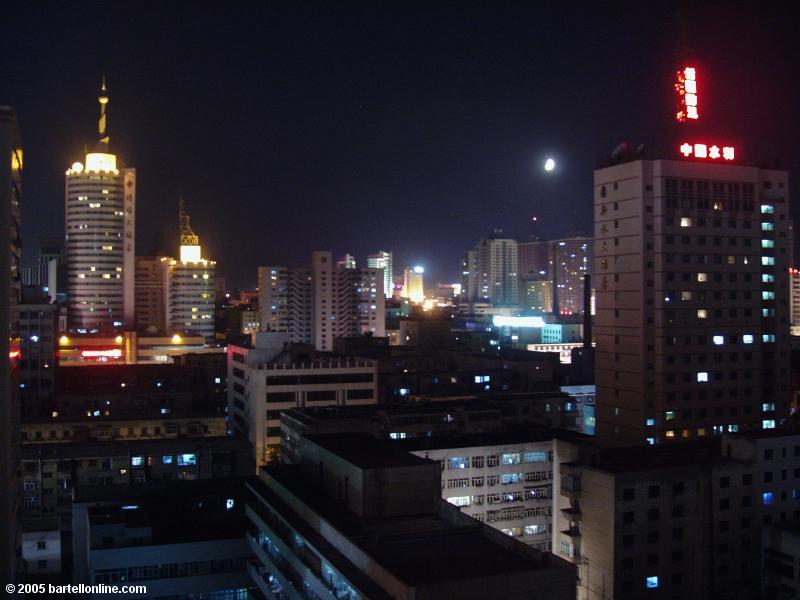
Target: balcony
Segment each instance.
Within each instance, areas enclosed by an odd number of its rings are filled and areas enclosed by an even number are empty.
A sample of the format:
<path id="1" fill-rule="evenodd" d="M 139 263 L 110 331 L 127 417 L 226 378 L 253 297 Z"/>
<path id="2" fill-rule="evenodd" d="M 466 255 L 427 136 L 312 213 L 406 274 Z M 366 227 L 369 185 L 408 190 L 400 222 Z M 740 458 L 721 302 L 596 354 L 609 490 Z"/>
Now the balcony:
<path id="1" fill-rule="evenodd" d="M 560 509 L 563 514 L 571 521 L 580 521 L 581 513 L 580 508 L 571 507 L 565 508 Z"/>
<path id="2" fill-rule="evenodd" d="M 575 525 L 566 530 L 561 531 L 561 533 L 571 538 L 576 539 L 581 537 L 581 533 L 579 525 Z"/>
<path id="3" fill-rule="evenodd" d="M 572 474 L 562 474 L 561 481 L 561 494 L 572 499 L 576 499 L 580 497 L 581 487 L 581 480 L 579 476 Z"/>
<path id="4" fill-rule="evenodd" d="M 277 579 L 257 560 L 251 559 L 247 561 L 246 569 L 248 574 L 265 597 L 270 600 L 283 600 L 291 597 L 286 593 Z"/>

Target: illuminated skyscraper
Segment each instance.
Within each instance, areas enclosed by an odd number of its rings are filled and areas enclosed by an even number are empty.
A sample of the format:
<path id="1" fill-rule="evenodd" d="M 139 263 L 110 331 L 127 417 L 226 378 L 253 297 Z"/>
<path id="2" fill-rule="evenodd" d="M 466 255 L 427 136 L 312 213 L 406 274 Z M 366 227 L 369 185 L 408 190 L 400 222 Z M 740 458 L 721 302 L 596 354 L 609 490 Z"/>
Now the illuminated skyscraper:
<path id="1" fill-rule="evenodd" d="M 518 293 L 518 245 L 516 241 L 504 235 L 502 230 L 495 229 L 489 237 L 481 239 L 462 261 L 462 287 L 465 301 L 470 303 L 477 302 L 487 302 L 500 307 L 516 306 L 519 302 Z"/>
<path id="2" fill-rule="evenodd" d="M 136 173 L 132 168 L 118 168 L 116 155 L 109 152 L 109 138 L 106 119 L 106 109 L 109 99 L 104 80 L 99 95 L 100 117 L 98 128 L 100 138 L 93 153 L 86 153 L 84 163 L 76 162 L 66 172 L 65 217 L 65 245 L 69 320 L 70 328 L 87 332 L 132 326 L 134 322 L 135 220 Z"/>
<path id="3" fill-rule="evenodd" d="M 563 314 L 582 314 L 583 310 L 584 278 L 586 274 L 593 275 L 594 249 L 594 240 L 590 237 L 573 237 L 552 241 L 551 273 L 554 287 L 556 291 L 559 311 Z"/>
<path id="4" fill-rule="evenodd" d="M 424 284 L 423 280 L 424 268 L 420 266 L 409 267 L 404 270 L 404 280 L 402 296 L 416 303 L 421 303 L 425 299 L 424 290 Z"/>
<path id="5" fill-rule="evenodd" d="M 386 298 L 392 298 L 393 292 L 393 257 L 391 252 L 385 251 L 380 251 L 368 256 L 368 267 L 374 269 L 378 268 L 383 269 L 384 277 L 383 289 Z"/>
<path id="6" fill-rule="evenodd" d="M 180 241 L 180 250 L 179 259 L 169 259 L 164 274 L 165 317 L 168 331 L 188 333 L 205 337 L 206 341 L 211 341 L 214 337 L 214 306 L 215 294 L 214 289 L 215 261 L 203 259 L 199 238 L 191 229 L 189 216 L 184 210 L 182 198 L 179 207 Z"/>
<path id="7" fill-rule="evenodd" d="M 20 347 L 18 314 L 16 308 L 19 301 L 20 285 L 20 253 L 21 249 L 20 228 L 21 179 L 23 164 L 23 157 L 19 131 L 14 111 L 11 107 L 0 107 L 0 154 L 5 157 L 0 169 L 0 247 L 3 251 L 0 255 L 0 325 L 4 330 L 0 336 L 0 356 L 4 357 L 0 365 L 0 576 L 7 582 L 16 581 L 21 565 L 19 523 L 17 517 L 19 510 L 19 421 L 18 382 Z"/>

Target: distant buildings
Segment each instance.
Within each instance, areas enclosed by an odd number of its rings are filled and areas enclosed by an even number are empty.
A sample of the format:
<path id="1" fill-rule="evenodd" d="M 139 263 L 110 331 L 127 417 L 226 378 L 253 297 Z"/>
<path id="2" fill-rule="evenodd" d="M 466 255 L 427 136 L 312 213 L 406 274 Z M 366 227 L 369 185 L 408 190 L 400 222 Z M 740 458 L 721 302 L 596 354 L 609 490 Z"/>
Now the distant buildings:
<path id="1" fill-rule="evenodd" d="M 793 328 L 800 328 L 800 269 L 794 268 L 789 268 L 789 275 L 790 303 L 790 326 L 792 329 L 792 335 L 800 335 L 800 329 Z"/>
<path id="2" fill-rule="evenodd" d="M 594 274 L 594 240 L 590 237 L 572 237 L 552 241 L 552 274 L 553 285 L 557 294 L 558 308 L 561 314 L 582 314 L 584 310 L 592 307 L 584 307 L 584 276 Z"/>
<path id="3" fill-rule="evenodd" d="M 21 304 L 19 308 L 20 347 L 19 378 L 20 401 L 22 413 L 27 415 L 37 411 L 41 400 L 47 399 L 55 390 L 55 377 L 57 362 L 59 308 L 58 304 Z"/>
<path id="4" fill-rule="evenodd" d="M 379 251 L 368 256 L 367 264 L 370 269 L 383 269 L 384 279 L 383 286 L 384 294 L 387 299 L 391 299 L 393 294 L 393 256 L 391 252 L 385 251 Z"/>
<path id="5" fill-rule="evenodd" d="M 594 185 L 597 308 L 595 320 L 598 435 L 611 444 L 656 443 L 705 437 L 726 432 L 749 432 L 778 427 L 789 415 L 789 295 L 787 278 L 791 232 L 788 208 L 788 173 L 754 167 L 667 160 L 638 160 L 595 170 Z"/>
<path id="6" fill-rule="evenodd" d="M 377 268 L 346 268 L 334 265 L 332 252 L 318 251 L 312 254 L 312 268 L 296 268 L 269 266 L 259 268 L 259 289 L 260 327 L 262 331 L 288 333 L 290 342 L 312 344 L 320 351 L 332 351 L 335 338 L 364 335 L 385 336 L 385 317 L 384 272 Z"/>
<path id="7" fill-rule="evenodd" d="M 421 303 L 425 300 L 424 283 L 424 268 L 421 266 L 408 267 L 404 270 L 403 281 L 403 287 L 401 297 L 409 300 L 415 303 Z"/>
<path id="8" fill-rule="evenodd" d="M 165 327 L 164 269 L 167 258 L 160 256 L 136 256 L 135 285 L 135 302 L 137 325 L 138 329 L 152 333 L 164 331 Z"/>
<path id="9" fill-rule="evenodd" d="M 106 331 L 134 326 L 135 225 L 136 173 L 134 168 L 118 168 L 116 155 L 110 153 L 105 109 L 109 99 L 104 81 L 98 99 L 100 104 L 99 139 L 94 152 L 87 153 L 84 162 L 76 162 L 66 171 L 65 218 L 66 229 L 65 242 L 69 320 L 70 328 L 83 332 Z"/>
<path id="10" fill-rule="evenodd" d="M 519 301 L 518 292 L 518 250 L 516 241 L 504 235 L 502 230 L 494 230 L 489 237 L 481 239 L 473 250 L 469 251 L 462 261 L 462 292 L 467 303 L 487 302 L 496 307 L 517 306 Z"/>
<path id="11" fill-rule="evenodd" d="M 257 560 L 249 570 L 260 591 L 267 597 L 313 595 L 321 597 L 354 598 L 451 598 L 470 599 L 497 598 L 518 599 L 539 597 L 557 599 L 575 598 L 575 570 L 561 559 L 537 551 L 461 513 L 459 509 L 441 499 L 441 466 L 436 462 L 416 457 L 389 444 L 362 434 L 332 435 L 301 437 L 301 463 L 262 469 L 260 479 L 248 485 L 253 495 L 246 510 L 253 529 L 248 540 Z"/>

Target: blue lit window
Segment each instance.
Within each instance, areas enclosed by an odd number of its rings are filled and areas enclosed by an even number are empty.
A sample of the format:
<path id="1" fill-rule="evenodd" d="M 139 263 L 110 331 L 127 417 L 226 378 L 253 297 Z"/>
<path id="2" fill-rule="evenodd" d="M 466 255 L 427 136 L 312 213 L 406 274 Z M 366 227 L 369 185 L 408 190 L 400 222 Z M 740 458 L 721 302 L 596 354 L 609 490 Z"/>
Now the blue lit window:
<path id="1" fill-rule="evenodd" d="M 760 208 L 762 214 L 770 214 L 774 213 L 774 208 L 772 205 L 762 204 Z"/>
<path id="2" fill-rule="evenodd" d="M 651 445 L 655 445 L 656 441 L 656 438 L 652 437 L 648 437 L 646 441 L 647 441 L 647 444 Z"/>
<path id="3" fill-rule="evenodd" d="M 481 376 L 482 375 L 476 375 L 474 378 L 475 383 L 486 383 L 490 381 L 490 377 L 489 375 L 485 375 Z"/>
<path id="4" fill-rule="evenodd" d="M 742 336 L 742 342 L 745 344 L 753 344 L 754 340 L 754 336 L 749 334 Z"/>
<path id="5" fill-rule="evenodd" d="M 762 495 L 762 501 L 763 505 L 772 505 L 774 502 L 774 493 L 772 492 L 764 492 Z"/>
<path id="6" fill-rule="evenodd" d="M 187 466 L 196 465 L 196 454 L 182 454 L 178 455 L 178 466 Z"/>
<path id="7" fill-rule="evenodd" d="M 646 578 L 646 587 L 649 588 L 658 588 L 659 586 L 659 577 L 657 576 L 650 576 Z"/>
<path id="8" fill-rule="evenodd" d="M 773 291 L 762 291 L 762 299 L 765 300 L 774 300 L 775 296 L 775 295 Z"/>
<path id="9" fill-rule="evenodd" d="M 162 456 L 162 463 L 165 464 L 172 464 L 173 462 L 173 456 L 169 455 L 164 455 L 166 456 Z"/>
<path id="10" fill-rule="evenodd" d="M 226 499 L 226 510 L 230 510 L 234 507 L 235 501 L 234 499 L 230 498 L 228 499 Z"/>
<path id="11" fill-rule="evenodd" d="M 221 378 L 219 377 L 215 377 L 214 382 L 216 384 L 220 384 L 221 382 Z"/>
<path id="12" fill-rule="evenodd" d="M 646 426 L 651 427 L 655 425 L 655 419 L 653 418 L 648 418 L 646 421 Z"/>
<path id="13" fill-rule="evenodd" d="M 773 334 L 763 334 L 762 337 L 762 342 L 765 343 L 774 343 L 775 341 L 775 335 Z"/>
<path id="14" fill-rule="evenodd" d="M 767 222 L 763 222 L 762 221 L 761 226 L 762 231 L 770 231 L 774 230 L 774 225 L 771 223 Z"/>
<path id="15" fill-rule="evenodd" d="M 762 429 L 774 429 L 775 427 L 775 420 L 762 420 Z"/>
<path id="16" fill-rule="evenodd" d="M 775 259 L 774 257 L 766 256 L 762 256 L 761 259 L 761 264 L 764 266 L 771 266 L 775 264 Z"/>
<path id="17" fill-rule="evenodd" d="M 774 248 L 775 244 L 774 240 L 765 239 L 761 239 L 761 244 L 762 248 Z"/>
<path id="18" fill-rule="evenodd" d="M 762 274 L 762 282 L 766 283 L 770 283 L 775 281 L 774 275 L 764 273 L 766 274 Z"/>
<path id="19" fill-rule="evenodd" d="M 131 465 L 136 467 L 137 466 L 143 466 L 144 461 L 143 456 L 133 456 L 131 459 Z"/>
<path id="20" fill-rule="evenodd" d="M 724 336 L 722 335 L 716 335 L 714 336 L 713 337 L 713 344 L 716 345 L 724 345 Z"/>

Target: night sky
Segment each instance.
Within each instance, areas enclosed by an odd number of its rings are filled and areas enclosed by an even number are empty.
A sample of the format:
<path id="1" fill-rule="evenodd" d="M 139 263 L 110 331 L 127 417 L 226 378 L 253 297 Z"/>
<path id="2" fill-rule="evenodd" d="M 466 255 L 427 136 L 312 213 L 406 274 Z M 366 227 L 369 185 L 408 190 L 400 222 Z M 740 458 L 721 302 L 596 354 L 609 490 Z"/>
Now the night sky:
<path id="1" fill-rule="evenodd" d="M 622 141 L 646 144 L 648 158 L 673 157 L 671 80 L 679 52 L 693 49 L 697 59 L 702 125 L 696 136 L 734 142 L 745 161 L 780 161 L 791 173 L 794 197 L 800 187 L 800 50 L 795 37 L 800 24 L 780 8 L 741 9 L 723 3 L 686 11 L 680 28 L 675 5 L 644 2 L 587 10 L 578 2 L 571 11 L 535 1 L 502 13 L 494 4 L 468 8 L 449 2 L 436 9 L 400 4 L 370 10 L 291 3 L 249 10 L 228 2 L 206 11 L 197 4 L 84 4 L 42 2 L 30 9 L 16 5 L 3 22 L 0 103 L 16 107 L 25 149 L 23 240 L 26 264 L 35 259 L 40 235 L 63 235 L 64 170 L 96 142 L 97 92 L 102 73 L 109 80 L 111 148 L 128 165 L 138 168 L 137 254 L 177 251 L 177 194 L 184 194 L 195 231 L 230 286 L 254 287 L 259 264 L 307 264 L 314 249 L 350 252 L 363 264 L 367 253 L 383 249 L 395 251 L 395 270 L 415 263 L 427 267 L 426 283 L 457 280 L 460 255 L 496 226 L 523 241 L 532 234 L 531 216 L 540 216 L 540 236 L 592 233 L 592 169 Z M 557 171 L 546 175 L 540 166 L 549 155 L 558 161 Z"/>

